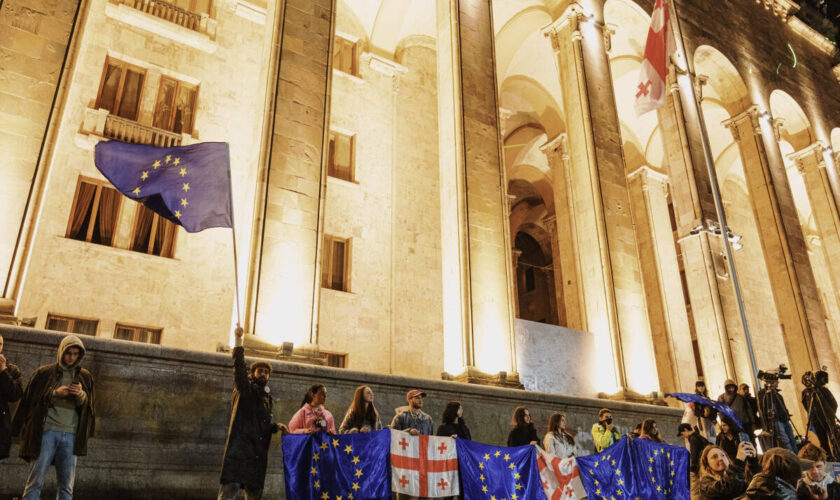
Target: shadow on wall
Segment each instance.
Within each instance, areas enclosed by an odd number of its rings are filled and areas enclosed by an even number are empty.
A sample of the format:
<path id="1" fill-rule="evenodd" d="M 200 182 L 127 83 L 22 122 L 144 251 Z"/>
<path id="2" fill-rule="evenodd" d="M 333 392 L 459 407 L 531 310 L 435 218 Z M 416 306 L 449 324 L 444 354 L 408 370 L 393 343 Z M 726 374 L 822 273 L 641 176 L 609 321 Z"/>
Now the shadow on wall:
<path id="1" fill-rule="evenodd" d="M 515 318 L 515 331 L 517 363 L 520 379 L 526 390 L 590 398 L 597 398 L 598 392 L 593 371 L 597 366 L 594 335 L 590 333 L 559 326 L 540 323 Z M 588 370 L 580 369 L 588 366 Z"/>

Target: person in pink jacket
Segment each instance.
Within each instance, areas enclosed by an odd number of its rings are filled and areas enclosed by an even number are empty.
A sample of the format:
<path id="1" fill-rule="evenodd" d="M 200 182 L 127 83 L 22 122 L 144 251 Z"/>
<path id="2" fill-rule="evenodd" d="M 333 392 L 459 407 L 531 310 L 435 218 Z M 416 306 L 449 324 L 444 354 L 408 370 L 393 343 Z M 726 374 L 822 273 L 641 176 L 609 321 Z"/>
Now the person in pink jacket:
<path id="1" fill-rule="evenodd" d="M 292 418 L 289 424 L 290 433 L 304 433 L 311 434 L 317 432 L 325 431 L 329 434 L 335 434 L 336 430 L 333 416 L 324 406 L 327 394 L 326 386 L 320 384 L 316 384 L 311 386 L 304 397 L 301 407 Z"/>

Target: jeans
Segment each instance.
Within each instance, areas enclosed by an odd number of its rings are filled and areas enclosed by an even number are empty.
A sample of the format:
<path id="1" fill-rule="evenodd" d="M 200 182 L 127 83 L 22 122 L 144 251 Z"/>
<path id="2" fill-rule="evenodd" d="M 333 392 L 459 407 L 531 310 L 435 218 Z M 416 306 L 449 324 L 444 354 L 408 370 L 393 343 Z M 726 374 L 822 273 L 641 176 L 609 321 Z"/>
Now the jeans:
<path id="1" fill-rule="evenodd" d="M 782 422 L 777 420 L 777 431 L 779 446 L 791 450 L 795 455 L 798 451 L 794 434 L 792 427 L 789 421 Z"/>
<path id="2" fill-rule="evenodd" d="M 247 487 L 242 488 L 241 485 L 237 483 L 226 483 L 221 485 L 218 496 L 218 500 L 235 500 L 237 497 L 241 489 L 244 489 L 245 493 L 245 500 L 261 500 L 263 490 L 259 488 L 259 490 Z"/>
<path id="3" fill-rule="evenodd" d="M 54 460 L 55 465 L 58 491 L 57 500 L 72 500 L 77 457 L 73 454 L 75 434 L 48 430 L 43 432 L 39 456 L 30 465 L 30 470 L 23 496 L 23 500 L 39 500 L 44 482 L 50 466 Z"/>

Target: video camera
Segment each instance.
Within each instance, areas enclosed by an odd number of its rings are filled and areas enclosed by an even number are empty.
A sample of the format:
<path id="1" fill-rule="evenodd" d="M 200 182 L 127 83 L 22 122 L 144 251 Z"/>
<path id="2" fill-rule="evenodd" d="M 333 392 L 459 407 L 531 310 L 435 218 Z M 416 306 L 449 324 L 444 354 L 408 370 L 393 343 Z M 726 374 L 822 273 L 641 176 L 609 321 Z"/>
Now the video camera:
<path id="1" fill-rule="evenodd" d="M 769 383 L 778 380 L 788 380 L 792 378 L 792 374 L 787 374 L 788 368 L 785 364 L 780 364 L 777 369 L 764 371 L 760 369 L 757 375 L 760 380 L 766 383 Z"/>
<path id="2" fill-rule="evenodd" d="M 816 372 L 808 371 L 803 374 L 801 380 L 803 385 L 807 388 L 821 387 L 826 385 L 828 381 L 828 376 L 827 369 L 824 365 L 822 369 Z"/>

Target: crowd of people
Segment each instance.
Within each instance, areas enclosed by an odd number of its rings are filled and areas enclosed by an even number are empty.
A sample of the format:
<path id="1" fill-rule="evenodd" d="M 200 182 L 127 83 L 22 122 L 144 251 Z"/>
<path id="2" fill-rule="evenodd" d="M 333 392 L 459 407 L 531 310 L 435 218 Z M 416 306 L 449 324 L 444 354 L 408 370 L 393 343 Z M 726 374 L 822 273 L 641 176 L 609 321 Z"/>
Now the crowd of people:
<path id="1" fill-rule="evenodd" d="M 692 500 L 741 499 L 798 499 L 817 500 L 840 499 L 840 487 L 826 471 L 827 451 L 808 442 L 799 451 L 791 429 L 788 436 L 789 414 L 776 389 L 772 394 L 752 398 L 749 386 L 726 380 L 724 393 L 717 399 L 732 408 L 741 425 L 718 413 L 712 406 L 690 403 L 677 432 L 689 451 Z M 81 366 L 86 350 L 80 338 L 68 334 L 58 347 L 56 362 L 38 368 L 24 388 L 20 369 L 2 356 L 3 339 L 0 335 L 0 460 L 9 456 L 12 436 L 20 436 L 20 457 L 29 462 L 29 473 L 24 486 L 23 500 L 39 499 L 49 468 L 55 467 L 59 500 L 72 499 L 77 456 L 86 455 L 87 443 L 95 428 L 95 394 L 92 374 Z M 247 500 L 262 498 L 268 462 L 269 447 L 273 434 L 304 433 L 355 434 L 383 429 L 382 420 L 371 387 L 359 386 L 339 426 L 326 406 L 327 389 L 322 383 L 308 387 L 299 408 L 287 425 L 274 420 L 273 401 L 268 385 L 272 370 L 271 364 L 260 359 L 246 366 L 241 329 L 237 329 L 233 351 L 234 381 L 231 413 L 220 478 L 218 500 L 235 499 L 242 491 Z M 426 393 L 415 388 L 406 394 L 406 405 L 398 409 L 388 428 L 410 433 L 472 439 L 461 402 L 452 400 L 444 408 L 440 424 L 435 428 L 433 417 L 423 410 Z M 534 445 L 559 458 L 576 457 L 581 449 L 562 412 L 551 413 L 545 433 L 541 440 L 528 408 L 520 405 L 513 412 L 506 446 Z M 768 448 L 759 462 L 754 431 L 761 426 L 760 402 L 771 406 L 777 418 L 778 447 Z M 610 409 L 602 407 L 590 432 L 597 453 L 622 439 Z M 629 437 L 667 444 L 655 420 L 649 418 L 636 425 Z M 695 394 L 709 396 L 702 380 L 696 383 Z M 9 404 L 20 401 L 14 418 L 10 418 Z"/>

